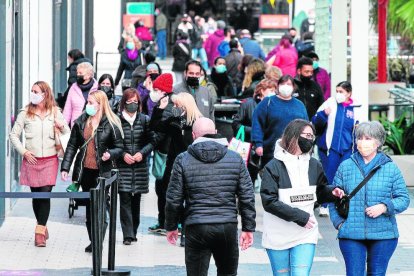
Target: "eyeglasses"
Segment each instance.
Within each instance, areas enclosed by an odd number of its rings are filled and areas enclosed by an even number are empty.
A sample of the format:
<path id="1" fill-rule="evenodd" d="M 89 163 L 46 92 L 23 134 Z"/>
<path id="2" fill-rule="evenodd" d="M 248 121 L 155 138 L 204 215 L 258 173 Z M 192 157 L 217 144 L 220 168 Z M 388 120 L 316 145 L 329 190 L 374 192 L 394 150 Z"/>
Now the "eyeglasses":
<path id="1" fill-rule="evenodd" d="M 312 133 L 301 133 L 301 136 L 306 138 L 308 139 L 315 140 L 315 135 Z"/>

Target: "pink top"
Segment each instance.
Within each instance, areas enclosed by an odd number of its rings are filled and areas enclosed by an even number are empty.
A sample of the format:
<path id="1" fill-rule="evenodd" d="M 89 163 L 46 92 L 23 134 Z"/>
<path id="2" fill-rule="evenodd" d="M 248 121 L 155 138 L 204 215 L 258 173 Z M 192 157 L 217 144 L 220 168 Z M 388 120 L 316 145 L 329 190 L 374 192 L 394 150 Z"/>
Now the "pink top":
<path id="1" fill-rule="evenodd" d="M 152 36 L 149 30 L 144 26 L 140 26 L 142 27 L 137 27 L 135 33 L 136 31 L 136 35 L 140 40 L 149 41 L 153 40 Z"/>
<path id="2" fill-rule="evenodd" d="M 63 111 L 63 115 L 66 121 L 70 125 L 71 129 L 73 127 L 73 123 L 82 113 L 86 102 L 81 90 L 77 84 L 78 83 L 74 83 L 71 87 L 68 93 L 68 95 Z M 90 91 L 90 92 L 98 90 L 98 83 L 95 79 L 94 83 Z"/>
<path id="3" fill-rule="evenodd" d="M 296 72 L 296 68 L 298 59 L 298 55 L 294 47 L 286 48 L 280 47 L 278 52 L 276 53 L 276 57 L 274 62 L 273 65 L 279 67 L 282 71 L 283 75 L 290 75 L 295 78 Z"/>

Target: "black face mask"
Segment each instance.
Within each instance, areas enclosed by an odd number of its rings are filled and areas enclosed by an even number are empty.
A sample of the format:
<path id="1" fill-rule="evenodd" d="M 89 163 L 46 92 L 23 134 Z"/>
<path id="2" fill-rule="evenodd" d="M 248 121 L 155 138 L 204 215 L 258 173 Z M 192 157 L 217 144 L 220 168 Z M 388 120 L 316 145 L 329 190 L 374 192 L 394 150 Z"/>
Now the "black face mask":
<path id="1" fill-rule="evenodd" d="M 199 78 L 197 77 L 187 77 L 186 81 L 187 85 L 191 87 L 196 88 L 199 86 Z"/>
<path id="2" fill-rule="evenodd" d="M 100 86 L 99 90 L 100 90 L 106 93 L 106 94 L 109 100 L 110 99 L 111 99 L 113 95 L 113 91 L 111 86 Z"/>
<path id="3" fill-rule="evenodd" d="M 312 77 L 313 76 L 305 76 L 301 75 L 300 80 L 301 78 L 301 81 L 305 83 L 309 83 L 311 81 Z"/>
<path id="4" fill-rule="evenodd" d="M 76 77 L 76 81 L 78 85 L 80 85 L 84 83 L 85 80 L 84 77 L 85 76 L 79 75 Z"/>
<path id="5" fill-rule="evenodd" d="M 149 75 L 152 81 L 153 81 L 160 75 L 157 73 L 153 73 L 149 74 Z"/>
<path id="6" fill-rule="evenodd" d="M 301 136 L 298 139 L 298 145 L 302 153 L 307 153 L 312 149 L 314 142 L 313 140 L 308 139 Z"/>
<path id="7" fill-rule="evenodd" d="M 127 104 L 125 106 L 126 111 L 130 113 L 134 113 L 137 112 L 139 106 L 138 103 L 133 103 L 135 102 Z"/>

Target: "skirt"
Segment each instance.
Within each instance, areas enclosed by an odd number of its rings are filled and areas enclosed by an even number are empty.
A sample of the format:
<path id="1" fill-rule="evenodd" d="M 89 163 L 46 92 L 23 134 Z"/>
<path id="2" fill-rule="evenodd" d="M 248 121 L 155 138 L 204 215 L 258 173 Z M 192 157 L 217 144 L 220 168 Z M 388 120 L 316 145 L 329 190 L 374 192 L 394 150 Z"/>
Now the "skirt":
<path id="1" fill-rule="evenodd" d="M 59 161 L 57 155 L 52 156 L 36 158 L 38 164 L 34 165 L 29 164 L 25 158 L 23 158 L 20 175 L 20 184 L 31 187 L 55 186 L 58 172 Z"/>

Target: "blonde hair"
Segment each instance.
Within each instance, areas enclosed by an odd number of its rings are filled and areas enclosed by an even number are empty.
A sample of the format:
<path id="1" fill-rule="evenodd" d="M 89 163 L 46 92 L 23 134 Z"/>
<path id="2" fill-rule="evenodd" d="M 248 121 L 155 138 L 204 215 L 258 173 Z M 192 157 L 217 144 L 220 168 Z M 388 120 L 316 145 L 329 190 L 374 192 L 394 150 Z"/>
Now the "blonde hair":
<path id="1" fill-rule="evenodd" d="M 99 120 L 100 122 L 104 114 L 106 116 L 113 129 L 114 125 L 118 128 L 121 134 L 122 138 L 124 138 L 124 136 L 121 122 L 118 116 L 114 113 L 113 112 L 109 105 L 109 102 L 106 93 L 102 91 L 98 90 L 96 91 L 90 92 L 89 96 L 91 96 L 99 103 L 101 108 L 100 108 L 98 112 L 95 116 L 98 116 Z M 87 123 L 91 123 L 91 117 L 87 118 Z M 97 127 L 93 127 L 93 132 L 92 130 L 93 136 Z"/>
<path id="2" fill-rule="evenodd" d="M 124 39 L 128 36 L 135 36 L 135 28 L 134 24 L 131 23 L 129 24 L 125 27 L 123 31 L 122 36 Z"/>
<path id="3" fill-rule="evenodd" d="M 184 109 L 186 113 L 186 117 L 187 125 L 191 126 L 195 121 L 197 119 L 203 116 L 199 110 L 197 106 L 193 96 L 190 94 L 186 92 L 182 92 L 177 94 L 172 95 L 171 99 L 173 103 L 180 107 Z"/>
<path id="4" fill-rule="evenodd" d="M 265 77 L 267 80 L 271 80 L 276 82 L 276 84 L 281 77 L 283 75 L 281 69 L 279 67 L 275 66 L 268 66 L 265 71 Z"/>
<path id="5" fill-rule="evenodd" d="M 90 76 L 91 80 L 94 76 L 94 67 L 88 62 L 83 62 L 79 64 L 78 64 L 76 68 L 77 69 L 82 69 L 86 70 L 86 73 Z"/>
<path id="6" fill-rule="evenodd" d="M 250 86 L 251 85 L 253 76 L 257 73 L 261 72 L 265 72 L 266 66 L 265 68 L 265 64 L 262 60 L 258 59 L 253 59 L 249 64 L 247 67 L 247 71 L 245 75 L 245 77 L 243 81 L 243 87 L 246 88 Z"/>

